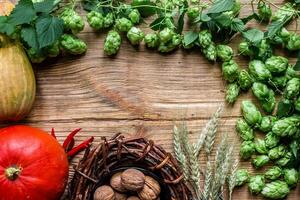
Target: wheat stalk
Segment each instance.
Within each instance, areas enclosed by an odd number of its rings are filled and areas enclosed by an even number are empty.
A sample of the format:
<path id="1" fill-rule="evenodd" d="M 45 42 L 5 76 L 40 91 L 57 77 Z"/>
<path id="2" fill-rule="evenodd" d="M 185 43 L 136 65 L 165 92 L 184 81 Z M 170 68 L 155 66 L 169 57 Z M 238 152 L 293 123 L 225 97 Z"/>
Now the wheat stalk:
<path id="1" fill-rule="evenodd" d="M 207 154 L 211 154 L 210 153 L 213 147 L 217 131 L 217 127 L 219 119 L 219 117 L 223 109 L 223 105 L 220 105 L 216 112 L 207 124 L 207 127 L 205 128 L 207 132 L 207 134 L 205 142 L 205 149 Z"/>
<path id="2" fill-rule="evenodd" d="M 235 188 L 236 184 L 236 172 L 238 168 L 239 160 L 240 159 L 235 159 L 235 160 L 231 167 L 230 172 L 230 173 L 227 179 L 229 192 L 229 200 L 233 199 L 232 198 L 233 189 Z"/>
<path id="3" fill-rule="evenodd" d="M 204 188 L 202 196 L 204 200 L 208 200 L 210 198 L 212 182 L 213 182 L 213 169 L 210 161 L 208 160 L 206 164 L 206 171 L 205 175 Z"/>

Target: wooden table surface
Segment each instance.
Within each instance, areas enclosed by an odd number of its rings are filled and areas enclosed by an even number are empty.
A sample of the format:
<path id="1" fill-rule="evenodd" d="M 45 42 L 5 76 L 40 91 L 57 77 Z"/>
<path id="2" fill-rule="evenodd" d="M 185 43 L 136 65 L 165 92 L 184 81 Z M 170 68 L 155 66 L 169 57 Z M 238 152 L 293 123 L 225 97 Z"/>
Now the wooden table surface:
<path id="1" fill-rule="evenodd" d="M 86 25 L 85 30 L 78 35 L 88 44 L 88 51 L 84 56 L 60 57 L 36 67 L 37 89 L 37 95 L 34 108 L 29 116 L 20 123 L 34 126 L 49 131 L 54 127 L 61 142 L 72 129 L 80 127 L 83 131 L 76 137 L 79 142 L 90 136 L 95 136 L 95 143 L 99 142 L 102 136 L 111 136 L 119 131 L 128 136 L 133 135 L 142 128 L 146 129 L 144 136 L 163 146 L 167 151 L 172 151 L 172 127 L 175 122 L 185 118 L 191 130 L 190 139 L 194 140 L 198 137 L 198 133 L 220 104 L 224 103 L 224 90 L 225 82 L 223 81 L 219 64 L 212 64 L 205 60 L 199 51 L 189 51 L 179 50 L 166 56 L 147 49 L 143 45 L 137 49 L 129 45 L 128 41 L 124 38 L 120 51 L 115 58 L 109 58 L 103 54 L 103 42 L 105 33 L 96 33 Z M 236 134 L 234 126 L 236 120 L 240 115 L 240 105 L 242 100 L 253 98 L 251 93 L 241 95 L 233 107 L 227 105 L 223 113 L 218 134 L 218 140 L 227 132 L 235 148 L 234 156 L 238 157 L 240 141 Z M 246 187 L 235 190 L 233 199 L 240 200 L 261 199 L 250 195 Z M 249 1 L 243 0 L 242 16 L 246 15 L 252 10 Z M 289 195 L 288 200 L 300 200 L 300 192 L 299 187 Z M 247 66 L 248 61 L 242 58 L 236 58 L 242 68 Z M 253 171 L 250 162 L 241 162 L 241 166 Z M 234 48 L 240 39 L 238 36 L 231 44 Z M 278 5 L 282 4 L 282 0 L 273 0 Z M 292 55 L 291 62 L 295 62 L 296 55 Z M 76 156 L 72 164 L 75 164 L 80 156 Z M 289 29 L 294 31 L 296 26 L 292 24 Z M 253 21 L 250 26 L 258 26 Z"/>

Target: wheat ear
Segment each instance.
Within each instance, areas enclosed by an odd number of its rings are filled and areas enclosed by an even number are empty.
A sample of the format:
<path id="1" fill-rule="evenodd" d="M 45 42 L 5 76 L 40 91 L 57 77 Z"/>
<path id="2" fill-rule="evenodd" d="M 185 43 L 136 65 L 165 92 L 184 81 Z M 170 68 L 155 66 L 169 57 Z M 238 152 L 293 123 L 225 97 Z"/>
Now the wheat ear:
<path id="1" fill-rule="evenodd" d="M 236 172 L 238 168 L 239 160 L 240 159 L 235 159 L 235 160 L 231 167 L 229 175 L 227 180 L 228 184 L 229 194 L 229 200 L 233 199 L 232 198 L 232 194 L 234 189 L 236 185 Z"/>
<path id="2" fill-rule="evenodd" d="M 190 176 L 188 164 L 188 162 L 181 145 L 180 136 L 180 132 L 177 126 L 175 125 L 174 124 L 173 133 L 174 137 L 173 141 L 174 147 L 174 153 L 177 160 L 181 166 L 184 176 L 185 180 L 189 180 Z"/>
<path id="3" fill-rule="evenodd" d="M 208 123 L 207 134 L 205 142 L 205 149 L 207 154 L 211 154 L 210 153 L 213 147 L 215 141 L 215 137 L 217 132 L 217 127 L 219 119 L 219 117 L 223 109 L 223 105 L 221 105 L 217 110 L 213 116 Z"/>

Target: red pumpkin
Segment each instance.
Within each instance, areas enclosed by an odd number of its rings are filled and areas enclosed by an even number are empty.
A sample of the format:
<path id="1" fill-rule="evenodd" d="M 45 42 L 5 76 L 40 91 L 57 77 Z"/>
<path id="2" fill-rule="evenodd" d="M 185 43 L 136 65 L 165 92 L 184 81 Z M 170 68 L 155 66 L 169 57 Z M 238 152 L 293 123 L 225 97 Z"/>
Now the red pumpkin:
<path id="1" fill-rule="evenodd" d="M 68 177 L 68 159 L 65 151 L 54 137 L 43 131 L 38 129 L 26 126 L 11 126 L 11 127 L 0 129 L 0 200 L 58 200 L 64 192 Z"/>

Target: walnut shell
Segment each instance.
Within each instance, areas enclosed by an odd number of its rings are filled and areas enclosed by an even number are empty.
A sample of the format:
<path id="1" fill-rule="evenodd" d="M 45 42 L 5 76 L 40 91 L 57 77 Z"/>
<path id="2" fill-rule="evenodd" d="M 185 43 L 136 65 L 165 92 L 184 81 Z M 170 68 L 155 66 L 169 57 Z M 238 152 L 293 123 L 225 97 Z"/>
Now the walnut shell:
<path id="1" fill-rule="evenodd" d="M 130 191 L 141 191 L 144 186 L 145 180 L 145 176 L 141 171 L 134 169 L 126 169 L 121 175 L 121 180 L 123 187 Z"/>
<path id="2" fill-rule="evenodd" d="M 132 197 L 127 198 L 127 200 L 139 200 L 141 199 L 135 196 L 130 196 Z"/>
<path id="3" fill-rule="evenodd" d="M 159 197 L 161 190 L 159 183 L 156 180 L 149 176 L 146 176 L 145 179 L 145 183 L 143 189 L 139 192 L 138 193 L 139 198 L 142 200 L 155 200 Z"/>
<path id="4" fill-rule="evenodd" d="M 111 177 L 110 182 L 110 184 L 113 189 L 121 193 L 123 193 L 127 191 L 126 188 L 124 188 L 121 182 L 121 176 L 122 172 L 120 172 L 115 174 Z"/>
<path id="5" fill-rule="evenodd" d="M 96 190 L 94 194 L 94 200 L 115 200 L 115 194 L 113 190 L 110 186 L 104 185 L 96 189 Z"/>
<path id="6" fill-rule="evenodd" d="M 120 193 L 116 192 L 115 193 L 115 200 L 127 200 L 127 195 L 125 194 Z"/>

